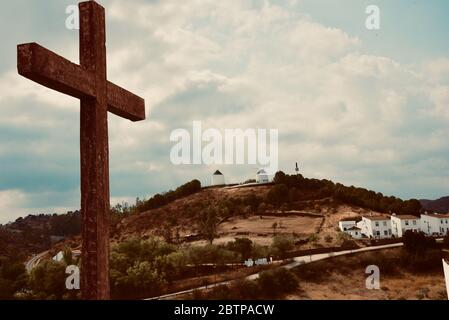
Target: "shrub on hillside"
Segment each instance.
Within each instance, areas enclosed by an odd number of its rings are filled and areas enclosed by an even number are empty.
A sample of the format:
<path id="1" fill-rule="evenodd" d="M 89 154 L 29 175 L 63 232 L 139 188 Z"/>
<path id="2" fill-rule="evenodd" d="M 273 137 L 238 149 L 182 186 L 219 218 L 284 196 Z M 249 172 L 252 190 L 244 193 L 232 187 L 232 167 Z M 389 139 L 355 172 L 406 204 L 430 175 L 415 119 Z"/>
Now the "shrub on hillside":
<path id="1" fill-rule="evenodd" d="M 408 214 L 419 215 L 422 209 L 420 202 L 416 199 L 412 199 L 404 201 L 398 198 L 390 196 L 390 197 L 385 196 L 381 193 L 365 189 L 352 186 L 347 186 L 327 180 L 311 179 L 305 178 L 301 175 L 287 175 L 281 171 L 278 171 L 273 180 L 276 185 L 285 185 L 288 189 L 297 188 L 299 192 L 296 196 L 296 200 L 302 200 L 317 199 L 332 196 L 343 202 L 383 212 L 394 212 L 398 214 Z M 297 198 L 301 195 L 301 199 Z"/>
<path id="2" fill-rule="evenodd" d="M 402 252 L 401 257 L 400 256 L 402 266 L 412 272 L 422 273 L 423 272 L 428 272 L 441 269 L 441 265 L 442 257 L 440 250 L 436 249 L 429 249 L 429 250 L 422 252 L 419 254 L 413 254 L 406 251 Z"/>
<path id="3" fill-rule="evenodd" d="M 328 261 L 324 260 L 316 263 L 308 264 L 301 265 L 300 267 L 294 269 L 293 271 L 297 277 L 301 280 L 313 282 L 318 283 L 327 279 L 328 273 L 332 268 Z"/>
<path id="4" fill-rule="evenodd" d="M 157 194 L 148 200 L 137 203 L 137 211 L 141 212 L 153 209 L 159 208 L 173 201 L 187 196 L 195 193 L 201 190 L 201 185 L 200 181 L 195 179 L 177 188 L 176 190 L 167 192 L 162 194 Z"/>
<path id="5" fill-rule="evenodd" d="M 240 256 L 235 252 L 229 250 L 223 247 L 209 244 L 205 246 L 192 246 L 187 249 L 189 259 L 189 263 L 190 263 L 196 266 L 201 264 L 214 263 L 219 264 L 234 263 L 240 261 Z"/>
<path id="6" fill-rule="evenodd" d="M 251 256 L 255 258 L 255 259 L 267 257 L 271 255 L 270 249 L 269 247 L 256 244 L 253 244 L 252 248 L 252 252 Z"/>
<path id="7" fill-rule="evenodd" d="M 232 242 L 228 242 L 226 246 L 229 250 L 236 252 L 240 255 L 242 260 L 245 260 L 251 257 L 252 255 L 253 244 L 251 240 L 247 238 L 237 238 Z"/>
<path id="8" fill-rule="evenodd" d="M 177 247 L 153 238 L 145 241 L 137 238 L 132 238 L 112 247 L 110 260 L 111 290 L 114 298 L 134 298 L 147 297 L 151 295 L 160 293 L 162 286 L 178 274 L 178 265 L 175 264 L 176 259 L 171 256 L 179 249 Z M 149 283 L 154 285 L 148 286 Z"/>
<path id="9" fill-rule="evenodd" d="M 26 286 L 28 280 L 26 271 L 22 262 L 16 261 L 12 259 L 0 257 L 0 300 L 8 300 L 13 299 L 15 293 L 20 289 Z"/>
<path id="10" fill-rule="evenodd" d="M 287 252 L 293 249 L 295 245 L 295 241 L 293 237 L 292 236 L 282 235 L 278 235 L 280 236 L 275 236 L 273 239 L 272 246 L 271 244 L 272 253 L 279 256 L 280 258 L 284 258 L 286 256 Z"/>
<path id="11" fill-rule="evenodd" d="M 423 232 L 415 232 L 408 230 L 404 233 L 403 238 L 404 248 L 408 253 L 416 255 L 420 255 L 424 254 L 427 250 L 432 249 L 436 247 L 436 243 L 435 239 L 431 237 L 427 237 Z"/>
<path id="12" fill-rule="evenodd" d="M 34 298 L 41 299 L 61 299 L 66 292 L 65 283 L 67 275 L 65 273 L 66 268 L 65 264 L 51 260 L 45 260 L 32 270 L 30 277 L 30 287 L 34 294 Z"/>
<path id="13" fill-rule="evenodd" d="M 260 291 L 261 290 L 262 294 L 271 297 L 278 297 L 284 294 L 294 291 L 299 285 L 297 277 L 290 271 L 284 268 L 281 268 L 262 272 L 257 280 Z"/>
<path id="14" fill-rule="evenodd" d="M 316 234 L 310 234 L 308 238 L 308 241 L 312 243 L 315 243 L 319 241 L 319 236 Z"/>
<path id="15" fill-rule="evenodd" d="M 141 262 L 137 262 L 131 267 L 127 269 L 126 274 L 114 275 L 116 274 L 111 274 L 111 280 L 113 280 L 113 294 L 119 293 L 122 297 L 131 298 L 138 296 L 151 296 L 160 294 L 162 288 L 167 282 L 164 274 L 159 272 L 153 263 L 146 261 Z"/>
<path id="16" fill-rule="evenodd" d="M 270 299 L 279 298 L 286 294 L 290 293 L 297 289 L 299 285 L 298 278 L 290 271 L 283 268 L 262 272 L 257 280 L 253 281 L 245 280 L 238 281 L 230 285 L 226 285 L 215 287 L 207 292 L 201 292 L 195 291 L 192 295 L 193 299 L 227 300 Z"/>
<path id="17" fill-rule="evenodd" d="M 284 184 L 277 184 L 271 188 L 267 194 L 266 198 L 266 202 L 271 204 L 277 207 L 281 206 L 282 204 L 288 200 L 288 191 L 289 191 L 286 185 Z"/>
<path id="18" fill-rule="evenodd" d="M 353 249 L 358 248 L 358 247 L 354 240 L 348 239 L 344 239 L 341 244 L 341 248 L 348 249 Z"/>

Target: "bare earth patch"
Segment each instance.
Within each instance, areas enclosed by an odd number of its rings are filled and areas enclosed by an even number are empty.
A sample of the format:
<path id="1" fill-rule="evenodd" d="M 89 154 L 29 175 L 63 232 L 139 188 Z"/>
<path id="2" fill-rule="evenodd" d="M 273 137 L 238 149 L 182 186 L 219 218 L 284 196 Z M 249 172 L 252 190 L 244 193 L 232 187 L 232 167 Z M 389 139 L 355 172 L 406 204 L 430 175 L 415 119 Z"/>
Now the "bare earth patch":
<path id="1" fill-rule="evenodd" d="M 337 273 L 332 274 L 325 283 L 300 282 L 301 291 L 286 297 L 286 299 L 293 300 L 301 300 L 305 299 L 318 300 L 417 300 L 423 299 L 430 300 L 442 300 L 446 299 L 445 294 L 444 278 L 441 274 L 419 275 L 419 276 L 408 273 L 401 274 L 400 277 L 393 277 L 389 276 L 381 279 L 381 290 L 366 290 L 365 283 L 366 276 L 362 270 L 357 270 L 360 272 L 355 272 L 345 275 Z"/>
<path id="2" fill-rule="evenodd" d="M 306 299 L 317 300 L 446 300 L 447 298 L 443 270 L 436 269 L 426 273 L 414 273 L 404 270 L 386 274 L 382 272 L 382 268 L 380 268 L 380 290 L 370 290 L 366 288 L 365 280 L 369 276 L 365 272 L 366 267 L 364 258 L 377 253 L 363 253 L 350 256 L 337 258 L 317 262 L 296 268 L 295 271 L 299 278 L 299 289 L 294 293 L 287 296 L 286 299 L 295 300 L 302 300 Z M 393 249 L 382 252 L 383 255 L 397 255 L 400 249 Z M 308 273 L 304 267 L 308 269 Z"/>
<path id="3" fill-rule="evenodd" d="M 221 239 L 226 238 L 230 238 L 232 239 L 237 236 L 246 236 L 255 242 L 264 245 L 271 244 L 271 237 L 275 234 L 294 234 L 298 236 L 303 236 L 317 232 L 323 218 L 317 217 L 291 216 L 261 216 L 257 215 L 246 218 L 236 217 L 230 219 L 219 226 L 218 231 Z M 276 229 L 273 228 L 273 224 L 277 225 Z"/>

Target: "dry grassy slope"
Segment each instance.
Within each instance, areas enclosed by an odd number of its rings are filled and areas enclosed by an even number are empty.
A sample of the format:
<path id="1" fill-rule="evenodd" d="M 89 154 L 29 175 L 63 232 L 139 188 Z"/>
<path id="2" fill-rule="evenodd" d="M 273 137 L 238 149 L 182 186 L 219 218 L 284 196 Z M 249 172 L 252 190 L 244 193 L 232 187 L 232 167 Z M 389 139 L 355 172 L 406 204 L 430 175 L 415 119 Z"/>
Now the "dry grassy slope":
<path id="1" fill-rule="evenodd" d="M 260 196 L 264 196 L 269 190 L 270 186 L 255 187 L 234 189 L 218 188 L 212 188 L 204 189 L 200 192 L 173 202 L 160 208 L 151 210 L 125 218 L 118 224 L 117 229 L 112 236 L 116 239 L 122 239 L 134 235 L 147 236 L 159 234 L 162 227 L 169 225 L 180 228 L 180 235 L 184 236 L 195 233 L 196 219 L 197 213 L 208 204 L 214 205 L 228 198 L 244 197 L 253 193 L 255 193 Z"/>
<path id="2" fill-rule="evenodd" d="M 380 264 L 380 290 L 370 290 L 366 288 L 366 280 L 369 275 L 365 272 L 368 265 L 398 257 L 402 249 L 395 248 L 376 252 L 368 252 L 347 256 L 343 256 L 316 262 L 298 267 L 293 271 L 298 275 L 300 285 L 298 290 L 286 297 L 286 299 L 299 300 L 307 299 L 318 300 L 419 300 L 442 300 L 447 299 L 443 271 L 440 267 L 425 273 L 414 273 L 397 266 L 394 272 L 387 272 Z"/>
<path id="3" fill-rule="evenodd" d="M 322 199 L 320 200 L 292 202 L 288 211 L 282 212 L 277 209 L 264 213 L 262 219 L 260 213 L 253 212 L 246 216 L 235 216 L 224 222 L 218 227 L 219 237 L 215 242 L 220 243 L 231 240 L 236 236 L 246 236 L 263 245 L 269 244 L 273 235 L 272 225 L 276 221 L 279 226 L 275 233 L 296 234 L 299 238 L 318 233 L 319 237 L 315 245 L 328 246 L 335 245 L 337 240 L 337 230 L 338 222 L 342 217 L 357 216 L 369 212 L 369 210 L 340 203 L 331 198 Z M 224 188 L 218 188 L 204 189 L 200 192 L 173 202 L 161 208 L 148 211 L 125 218 L 118 225 L 112 236 L 114 241 L 120 241 L 133 236 L 137 236 L 145 238 L 151 236 L 161 236 L 163 230 L 170 226 L 172 230 L 178 229 L 181 237 L 196 234 L 197 213 L 208 204 L 217 204 L 222 200 L 234 198 L 242 198 L 252 194 L 264 197 L 272 186 L 257 186 L 252 187 L 230 189 Z M 316 217 L 304 217 L 304 212 L 318 215 Z M 332 237 L 332 241 L 325 241 L 326 236 Z"/>

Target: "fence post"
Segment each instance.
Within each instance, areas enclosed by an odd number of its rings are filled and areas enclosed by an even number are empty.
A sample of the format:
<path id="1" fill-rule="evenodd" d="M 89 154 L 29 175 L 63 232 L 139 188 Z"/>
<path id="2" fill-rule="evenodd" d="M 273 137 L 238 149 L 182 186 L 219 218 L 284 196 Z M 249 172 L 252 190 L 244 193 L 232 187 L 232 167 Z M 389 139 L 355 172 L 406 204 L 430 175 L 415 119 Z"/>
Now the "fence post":
<path id="1" fill-rule="evenodd" d="M 449 301 L 449 262 L 444 259 L 442 260 L 443 264 L 444 273 L 445 277 L 446 287 L 448 299 Z"/>

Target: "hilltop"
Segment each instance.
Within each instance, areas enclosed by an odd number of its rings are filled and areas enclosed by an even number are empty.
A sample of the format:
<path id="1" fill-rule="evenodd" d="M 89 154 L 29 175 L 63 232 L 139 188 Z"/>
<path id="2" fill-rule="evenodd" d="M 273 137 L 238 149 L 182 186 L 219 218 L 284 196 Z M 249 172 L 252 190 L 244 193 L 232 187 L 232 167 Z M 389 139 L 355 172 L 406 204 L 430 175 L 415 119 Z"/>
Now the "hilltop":
<path id="1" fill-rule="evenodd" d="M 404 213 L 418 215 L 422 208 L 418 200 L 413 199 L 405 201 L 398 198 L 357 187 L 344 185 L 327 180 L 309 179 L 299 175 L 287 175 L 279 171 L 271 184 L 227 187 L 203 188 L 197 179 L 189 182 L 172 191 L 158 194 L 147 200 L 137 199 L 134 205 L 125 204 L 117 205 L 111 209 L 111 241 L 117 243 L 134 236 L 146 239 L 154 236 L 159 237 L 170 243 L 205 243 L 212 240 L 216 243 L 224 243 L 238 237 L 246 237 L 262 245 L 270 244 L 274 235 L 283 234 L 294 237 L 298 243 L 306 244 L 313 247 L 338 245 L 342 240 L 336 228 L 339 219 L 350 216 L 357 216 L 370 213 Z M 51 239 L 66 238 L 56 249 L 68 245 L 79 248 L 80 242 L 80 212 L 70 212 L 64 215 L 43 215 L 20 218 L 13 223 L 0 228 L 0 254 L 11 252 L 36 253 L 53 247 Z"/>
<path id="2" fill-rule="evenodd" d="M 4 225 L 0 225 L 0 256 L 6 256 L 21 259 L 31 254 L 44 251 L 50 248 L 53 244 L 66 238 L 78 235 L 81 231 L 80 211 L 71 211 L 61 215 L 53 214 L 47 215 L 43 214 L 35 215 L 30 215 L 16 219 L 14 222 Z"/>
<path id="3" fill-rule="evenodd" d="M 202 243 L 212 240 L 216 243 L 225 243 L 237 237 L 249 237 L 253 242 L 269 246 L 274 235 L 281 234 L 291 235 L 300 243 L 316 246 L 329 246 L 336 245 L 341 241 L 339 233 L 336 228 L 341 218 L 373 213 L 393 213 L 418 215 L 422 209 L 420 202 L 414 199 L 405 201 L 394 197 L 388 197 L 376 192 L 352 186 L 348 187 L 328 180 L 308 179 L 300 175 L 287 175 L 278 171 L 272 184 L 210 188 L 205 188 L 194 192 L 188 196 L 177 199 L 149 210 L 140 210 L 146 204 L 137 205 L 135 214 L 131 214 L 120 221 L 112 235 L 114 240 L 119 242 L 134 235 L 143 238 L 154 236 L 162 237 L 168 242 L 191 242 Z"/>

